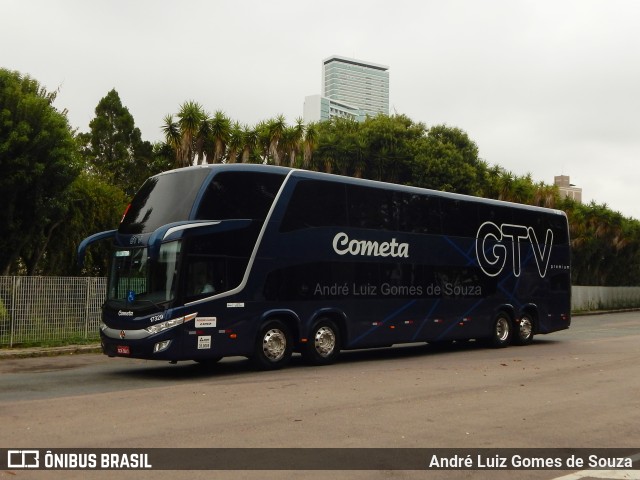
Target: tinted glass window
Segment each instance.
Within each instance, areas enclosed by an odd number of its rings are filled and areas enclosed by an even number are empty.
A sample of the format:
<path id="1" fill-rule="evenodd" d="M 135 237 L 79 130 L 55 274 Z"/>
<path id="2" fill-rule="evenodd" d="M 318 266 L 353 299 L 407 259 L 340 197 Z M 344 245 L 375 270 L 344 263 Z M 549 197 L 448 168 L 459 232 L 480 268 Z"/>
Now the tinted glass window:
<path id="1" fill-rule="evenodd" d="M 439 198 L 430 196 L 414 194 L 403 194 L 400 196 L 399 207 L 400 212 L 399 219 L 400 222 L 399 229 L 406 232 L 428 234 L 440 234 L 442 230 L 441 223 L 441 216 Z"/>
<path id="2" fill-rule="evenodd" d="M 183 170 L 175 171 L 153 177 L 146 181 L 133 199 L 130 206 L 119 227 L 119 232 L 126 234 L 137 234 L 147 232 L 152 232 L 163 225 L 174 222 L 188 219 L 197 194 L 204 180 L 211 170 L 204 169 Z"/>
<path id="3" fill-rule="evenodd" d="M 441 198 L 440 203 L 442 215 L 442 227 L 444 235 L 465 237 L 475 237 L 478 227 L 477 204 L 473 202 L 465 202 L 455 199 Z"/>
<path id="4" fill-rule="evenodd" d="M 541 244 L 545 242 L 547 229 L 551 229 L 553 233 L 553 243 L 557 245 L 566 245 L 568 242 L 568 237 L 566 219 L 563 215 L 542 213 L 534 211 L 524 210 L 514 211 L 514 223 L 527 226 L 533 227 L 538 240 Z"/>
<path id="5" fill-rule="evenodd" d="M 381 230 L 397 230 L 398 226 L 397 215 L 397 210 L 394 199 L 395 195 L 393 191 L 374 188 L 349 185 L 347 188 L 349 208 L 349 223 L 351 227 Z"/>
<path id="6" fill-rule="evenodd" d="M 186 272 L 186 296 L 188 300 L 210 296 L 230 290 L 238 286 L 242 280 L 260 229 L 260 222 L 253 222 L 250 226 L 244 229 L 219 232 L 205 235 L 191 235 L 186 243 L 184 271 Z"/>
<path id="7" fill-rule="evenodd" d="M 551 218 L 551 227 L 554 233 L 554 241 L 556 244 L 569 245 L 569 237 L 567 220 L 565 216 L 561 215 L 552 215 Z"/>
<path id="8" fill-rule="evenodd" d="M 297 184 L 291 198 L 281 226 L 281 231 L 290 231 L 312 227 L 343 226 L 347 225 L 346 193 L 344 184 L 310 180 L 301 180 Z"/>
<path id="9" fill-rule="evenodd" d="M 513 210 L 511 208 L 497 205 L 485 204 L 477 204 L 478 218 L 478 226 L 486 222 L 492 222 L 498 225 L 505 224 L 513 224 L 514 222 Z M 516 217 L 518 214 L 516 211 Z"/>
<path id="10" fill-rule="evenodd" d="M 283 175 L 278 174 L 254 172 L 239 172 L 221 172 L 214 177 L 207 189 L 196 215 L 196 219 L 257 219 L 264 220 L 275 198 L 284 179 Z"/>

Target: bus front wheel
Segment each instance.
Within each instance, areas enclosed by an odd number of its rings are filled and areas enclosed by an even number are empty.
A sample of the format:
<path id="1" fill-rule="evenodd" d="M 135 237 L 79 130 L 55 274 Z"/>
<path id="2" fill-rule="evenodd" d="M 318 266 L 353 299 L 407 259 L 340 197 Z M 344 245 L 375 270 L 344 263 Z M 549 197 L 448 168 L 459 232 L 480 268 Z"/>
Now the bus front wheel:
<path id="1" fill-rule="evenodd" d="M 510 317 L 506 313 L 502 312 L 496 318 L 494 322 L 492 334 L 490 341 L 491 346 L 495 348 L 500 348 L 505 347 L 509 344 L 512 331 L 512 323 Z"/>
<path id="2" fill-rule="evenodd" d="M 335 323 L 331 320 L 327 319 L 323 319 L 316 323 L 312 330 L 311 334 L 302 351 L 305 362 L 312 365 L 325 365 L 333 363 L 340 353 L 340 336 L 339 331 Z"/>
<path id="3" fill-rule="evenodd" d="M 278 320 L 273 320 L 264 324 L 260 331 L 255 344 L 252 360 L 255 366 L 262 370 L 272 370 L 281 368 L 287 365 L 291 358 L 293 347 L 292 337 L 289 329 L 286 324 Z"/>

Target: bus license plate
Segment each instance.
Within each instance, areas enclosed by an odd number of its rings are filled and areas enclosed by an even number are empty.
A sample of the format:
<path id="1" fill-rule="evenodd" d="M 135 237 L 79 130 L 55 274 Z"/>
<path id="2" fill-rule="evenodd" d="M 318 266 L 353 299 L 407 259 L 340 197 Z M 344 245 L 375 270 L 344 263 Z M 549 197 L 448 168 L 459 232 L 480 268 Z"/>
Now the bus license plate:
<path id="1" fill-rule="evenodd" d="M 117 353 L 123 355 L 129 355 L 130 353 L 130 351 L 129 346 L 117 346 Z"/>

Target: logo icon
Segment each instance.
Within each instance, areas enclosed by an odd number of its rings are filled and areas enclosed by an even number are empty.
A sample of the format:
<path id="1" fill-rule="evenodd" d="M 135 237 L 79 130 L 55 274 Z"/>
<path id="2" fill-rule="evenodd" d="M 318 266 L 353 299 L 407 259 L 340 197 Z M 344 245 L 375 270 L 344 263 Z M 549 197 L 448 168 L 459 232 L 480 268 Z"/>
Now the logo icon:
<path id="1" fill-rule="evenodd" d="M 8 450 L 7 457 L 7 468 L 39 468 L 39 450 Z"/>
<path id="2" fill-rule="evenodd" d="M 499 226 L 492 222 L 484 222 L 477 231 L 476 252 L 476 257 L 481 268 L 487 276 L 494 277 L 510 266 L 514 277 L 519 277 L 522 269 L 522 245 L 529 244 L 532 250 L 533 255 L 540 277 L 546 277 L 553 246 L 553 232 L 550 228 L 545 231 L 544 243 L 540 243 L 536 233 L 532 227 L 521 225 L 503 224 Z"/>

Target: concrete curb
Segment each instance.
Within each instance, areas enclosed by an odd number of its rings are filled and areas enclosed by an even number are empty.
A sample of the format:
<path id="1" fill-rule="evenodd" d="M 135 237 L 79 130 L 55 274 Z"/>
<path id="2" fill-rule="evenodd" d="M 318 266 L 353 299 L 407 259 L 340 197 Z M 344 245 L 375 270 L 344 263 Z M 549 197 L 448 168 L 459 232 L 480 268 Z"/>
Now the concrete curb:
<path id="1" fill-rule="evenodd" d="M 101 349 L 100 344 L 89 344 L 87 345 L 71 345 L 56 347 L 34 347 L 26 348 L 4 349 L 0 349 L 0 360 L 4 359 L 27 358 L 40 357 L 95 353 L 101 353 Z"/>

